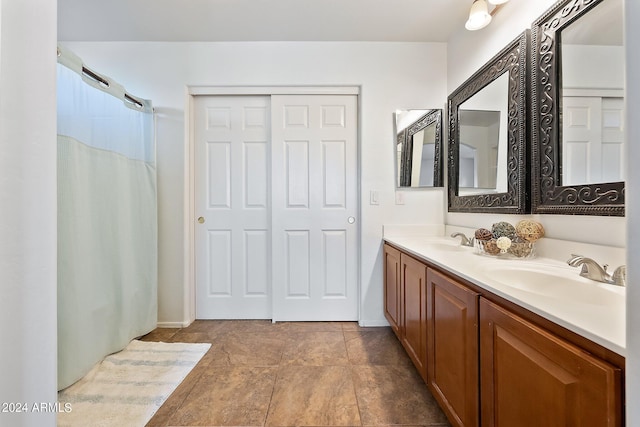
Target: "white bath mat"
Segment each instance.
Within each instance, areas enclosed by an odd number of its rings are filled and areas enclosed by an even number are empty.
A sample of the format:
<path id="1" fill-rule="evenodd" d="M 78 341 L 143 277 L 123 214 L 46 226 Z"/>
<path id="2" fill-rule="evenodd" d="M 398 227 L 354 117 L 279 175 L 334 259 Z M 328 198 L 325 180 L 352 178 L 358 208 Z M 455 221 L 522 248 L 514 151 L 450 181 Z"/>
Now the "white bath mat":
<path id="1" fill-rule="evenodd" d="M 196 344 L 145 342 L 134 340 L 121 352 L 108 356 L 79 381 L 58 393 L 58 400 L 61 410 L 58 415 L 58 427 L 94 426 L 141 427 L 145 425 L 169 396 L 210 348 L 211 344 Z"/>

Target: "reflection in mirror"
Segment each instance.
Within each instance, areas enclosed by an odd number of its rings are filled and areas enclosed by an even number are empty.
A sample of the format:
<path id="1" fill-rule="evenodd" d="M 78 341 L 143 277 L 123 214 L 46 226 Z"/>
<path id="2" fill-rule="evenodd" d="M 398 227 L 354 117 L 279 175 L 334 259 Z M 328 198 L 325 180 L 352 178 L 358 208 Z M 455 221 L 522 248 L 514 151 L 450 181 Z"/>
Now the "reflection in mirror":
<path id="1" fill-rule="evenodd" d="M 432 109 L 430 110 L 403 110 L 395 112 L 395 124 L 397 131 L 395 154 L 396 158 L 396 187 L 433 187 L 442 186 L 441 147 L 442 109 Z"/>
<path id="2" fill-rule="evenodd" d="M 499 135 L 500 111 L 470 110 L 459 110 L 460 130 L 460 155 L 459 188 L 461 192 L 468 188 L 480 189 L 484 192 L 497 191 L 497 170 L 499 147 Z"/>
<path id="3" fill-rule="evenodd" d="M 432 124 L 412 136 L 411 185 L 413 187 L 433 186 L 433 176 L 435 153 L 435 124 Z"/>
<path id="4" fill-rule="evenodd" d="M 487 63 L 468 80 L 449 96 L 449 154 L 448 209 L 452 212 L 524 213 L 528 212 L 526 165 L 527 146 L 526 137 L 526 119 L 527 59 L 529 32 L 525 31 Z"/>
<path id="5" fill-rule="evenodd" d="M 562 138 L 562 185 L 576 185 L 625 180 L 623 127 L 624 107 L 624 61 L 622 0 L 608 0 L 600 3 L 575 22 L 561 30 L 560 38 L 561 42 Z"/>
<path id="6" fill-rule="evenodd" d="M 459 194 L 466 194 L 496 192 L 505 192 L 507 188 L 506 174 L 507 142 L 508 90 L 509 74 L 505 72 L 460 105 L 458 111 L 461 150 L 459 178 Z M 473 155 L 471 161 L 467 156 Z"/>
<path id="7" fill-rule="evenodd" d="M 624 77 L 625 61 L 623 39 L 623 0 L 566 0 L 555 5 L 533 23 L 532 80 L 533 84 L 532 169 L 532 205 L 534 213 L 586 214 L 597 215 L 624 215 L 625 144 L 624 139 Z"/>

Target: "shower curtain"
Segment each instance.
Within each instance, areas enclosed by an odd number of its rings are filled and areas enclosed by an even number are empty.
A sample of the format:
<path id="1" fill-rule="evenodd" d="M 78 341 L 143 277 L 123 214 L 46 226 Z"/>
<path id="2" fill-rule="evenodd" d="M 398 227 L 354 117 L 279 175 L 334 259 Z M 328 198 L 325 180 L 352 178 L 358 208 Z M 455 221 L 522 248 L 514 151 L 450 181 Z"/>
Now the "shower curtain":
<path id="1" fill-rule="evenodd" d="M 154 329 L 157 322 L 157 199 L 153 112 L 150 101 L 136 99 L 126 94 L 123 87 L 85 68 L 78 57 L 59 46 L 57 84 L 58 138 L 58 388 L 63 389 L 82 377 L 105 356 L 123 349 L 130 340 Z"/>

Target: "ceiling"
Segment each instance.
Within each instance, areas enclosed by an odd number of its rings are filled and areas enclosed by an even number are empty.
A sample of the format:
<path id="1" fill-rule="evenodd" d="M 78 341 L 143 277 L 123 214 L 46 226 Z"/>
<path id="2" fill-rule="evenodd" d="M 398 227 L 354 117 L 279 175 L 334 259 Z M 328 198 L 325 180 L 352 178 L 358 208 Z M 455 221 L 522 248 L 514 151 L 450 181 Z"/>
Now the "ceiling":
<path id="1" fill-rule="evenodd" d="M 447 42 L 451 35 L 464 27 L 472 1 L 468 0 L 109 0 L 58 0 L 58 40 L 63 41 L 381 41 L 414 42 Z"/>

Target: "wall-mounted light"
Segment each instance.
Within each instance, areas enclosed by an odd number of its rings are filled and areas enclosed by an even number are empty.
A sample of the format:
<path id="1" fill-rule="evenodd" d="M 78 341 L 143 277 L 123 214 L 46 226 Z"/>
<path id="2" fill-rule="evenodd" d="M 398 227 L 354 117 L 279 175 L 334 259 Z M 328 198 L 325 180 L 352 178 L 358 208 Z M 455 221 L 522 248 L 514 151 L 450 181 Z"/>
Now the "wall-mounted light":
<path id="1" fill-rule="evenodd" d="M 486 0 L 474 0 L 470 11 L 468 20 L 465 24 L 465 28 L 468 30 L 473 31 L 481 29 L 488 25 L 491 21 L 493 14 L 500 8 L 502 4 L 506 3 L 509 0 L 488 0 L 489 3 L 493 5 L 491 12 L 489 12 L 489 7 Z"/>

